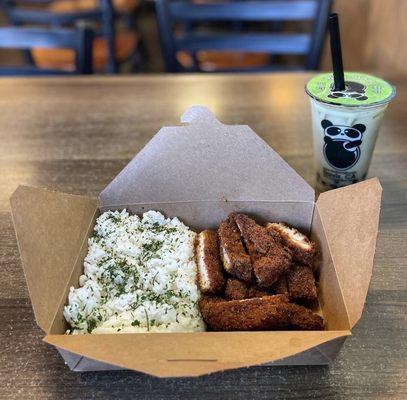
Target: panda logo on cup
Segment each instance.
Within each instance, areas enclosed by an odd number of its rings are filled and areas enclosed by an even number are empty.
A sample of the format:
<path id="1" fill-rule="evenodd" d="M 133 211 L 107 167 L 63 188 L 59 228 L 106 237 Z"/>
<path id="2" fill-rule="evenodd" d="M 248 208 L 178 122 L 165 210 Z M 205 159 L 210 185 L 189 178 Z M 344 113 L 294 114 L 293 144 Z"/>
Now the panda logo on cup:
<path id="1" fill-rule="evenodd" d="M 331 87 L 331 93 L 327 97 L 335 99 L 340 98 L 351 98 L 355 99 L 359 101 L 367 100 L 368 98 L 365 93 L 366 87 L 362 84 L 358 82 L 355 82 L 350 81 L 346 82 L 346 87 L 344 91 L 335 90 L 334 86 Z"/>
<path id="2" fill-rule="evenodd" d="M 324 145 L 323 150 L 324 156 L 328 164 L 337 169 L 342 170 L 347 170 L 356 164 L 360 157 L 361 152 L 359 147 L 362 143 L 362 136 L 366 129 L 366 126 L 362 124 L 358 124 L 351 126 L 335 125 L 330 121 L 325 119 L 321 123 L 321 125 L 324 130 Z"/>

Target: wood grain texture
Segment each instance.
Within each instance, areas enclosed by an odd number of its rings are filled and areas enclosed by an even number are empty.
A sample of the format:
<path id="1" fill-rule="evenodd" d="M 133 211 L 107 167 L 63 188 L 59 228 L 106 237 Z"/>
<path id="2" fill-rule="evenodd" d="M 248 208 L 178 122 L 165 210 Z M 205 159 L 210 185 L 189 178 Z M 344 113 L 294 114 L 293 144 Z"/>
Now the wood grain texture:
<path id="1" fill-rule="evenodd" d="M 159 379 L 128 371 L 75 373 L 66 368 L 56 350 L 42 342 L 42 332 L 36 327 L 20 262 L 7 199 L 19 184 L 42 186 L 72 193 L 96 196 L 161 126 L 178 124 L 180 114 L 191 104 L 209 105 L 223 123 L 248 124 L 276 150 L 309 182 L 313 183 L 310 109 L 303 87 L 310 74 L 278 74 L 249 76 L 182 76 L 103 78 L 7 79 L 0 80 L 0 262 L 1 268 L 0 291 L 0 399 L 70 399 L 107 398 L 158 399 L 281 399 L 402 399 L 407 397 L 407 319 L 405 310 L 407 303 L 407 137 L 404 130 L 407 125 L 407 79 L 397 79 L 398 97 L 388 109 L 378 141 L 369 176 L 379 176 L 384 189 L 380 229 L 373 275 L 363 316 L 334 363 L 328 367 L 254 367 L 192 379 Z"/>

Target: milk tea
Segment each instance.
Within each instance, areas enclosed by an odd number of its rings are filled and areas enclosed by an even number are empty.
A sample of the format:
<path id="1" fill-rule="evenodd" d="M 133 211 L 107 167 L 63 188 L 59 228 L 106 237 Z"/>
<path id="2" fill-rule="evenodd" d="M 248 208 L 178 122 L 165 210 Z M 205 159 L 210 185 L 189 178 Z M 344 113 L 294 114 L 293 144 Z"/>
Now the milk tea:
<path id="1" fill-rule="evenodd" d="M 366 178 L 382 118 L 389 102 L 395 96 L 395 88 L 383 80 L 365 74 L 355 73 L 345 73 L 345 91 L 335 91 L 332 74 L 325 74 L 319 75 L 310 80 L 306 87 L 306 92 L 310 95 L 312 114 L 314 154 L 314 162 L 316 174 L 316 188 L 321 191 L 337 188 L 361 181 Z"/>

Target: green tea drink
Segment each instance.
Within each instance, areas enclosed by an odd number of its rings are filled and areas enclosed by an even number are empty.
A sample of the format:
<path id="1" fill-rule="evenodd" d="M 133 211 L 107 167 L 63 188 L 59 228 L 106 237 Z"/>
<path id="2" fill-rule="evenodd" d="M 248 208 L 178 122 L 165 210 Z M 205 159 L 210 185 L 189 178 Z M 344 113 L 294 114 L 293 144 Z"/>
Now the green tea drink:
<path id="1" fill-rule="evenodd" d="M 312 112 L 314 155 L 314 159 L 316 174 L 316 186 L 318 190 L 323 191 L 344 186 L 364 180 L 367 174 L 382 118 L 388 104 L 395 97 L 395 88 L 384 80 L 366 74 L 349 72 L 345 74 L 345 91 L 338 91 L 334 89 L 333 77 L 331 73 L 322 74 L 314 77 L 306 84 L 306 92 L 310 96 Z"/>

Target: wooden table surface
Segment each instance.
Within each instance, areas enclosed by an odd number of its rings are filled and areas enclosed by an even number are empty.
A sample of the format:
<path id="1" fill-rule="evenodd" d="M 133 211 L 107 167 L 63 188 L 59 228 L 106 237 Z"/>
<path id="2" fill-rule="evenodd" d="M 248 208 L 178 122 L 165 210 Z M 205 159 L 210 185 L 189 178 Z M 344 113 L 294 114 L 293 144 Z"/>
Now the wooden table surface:
<path id="1" fill-rule="evenodd" d="M 269 399 L 395 399 L 407 398 L 407 162 L 407 78 L 392 79 L 398 88 L 398 95 L 387 111 L 371 166 L 370 175 L 379 177 L 384 189 L 380 228 L 373 275 L 363 316 L 334 363 L 328 367 L 254 367 L 192 379 L 159 379 L 129 371 L 76 373 L 69 371 L 56 351 L 41 341 L 43 334 L 35 323 L 23 274 L 9 210 L 8 198 L 19 184 L 41 186 L 72 193 L 96 196 L 161 126 L 178 124 L 180 114 L 191 104 L 208 105 L 224 123 L 248 124 L 276 150 L 311 184 L 313 180 L 310 109 L 303 87 L 310 74 L 278 74 L 259 76 L 210 76 L 206 75 L 105 78 L 0 79 L 0 289 L 0 399 L 83 399 L 87 398 L 192 399 L 198 398 Z"/>

